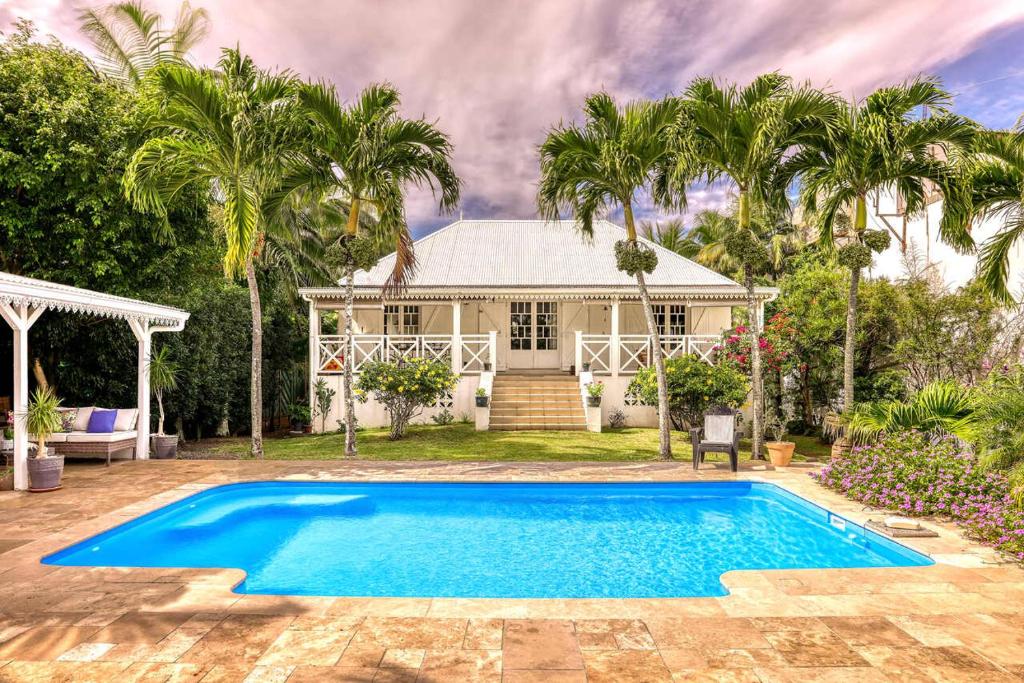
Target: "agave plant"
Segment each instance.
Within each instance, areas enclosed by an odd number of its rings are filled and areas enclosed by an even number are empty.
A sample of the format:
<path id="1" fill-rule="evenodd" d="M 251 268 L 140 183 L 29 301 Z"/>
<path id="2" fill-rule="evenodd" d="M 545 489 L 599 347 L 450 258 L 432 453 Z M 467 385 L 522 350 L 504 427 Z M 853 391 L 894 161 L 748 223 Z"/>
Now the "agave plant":
<path id="1" fill-rule="evenodd" d="M 883 435 L 915 430 L 935 436 L 952 435 L 964 441 L 973 441 L 977 433 L 978 418 L 975 399 L 969 388 L 950 381 L 937 381 L 926 386 L 908 401 L 888 401 L 860 404 L 844 420 L 845 435 L 855 444 L 860 445 L 877 442 Z"/>

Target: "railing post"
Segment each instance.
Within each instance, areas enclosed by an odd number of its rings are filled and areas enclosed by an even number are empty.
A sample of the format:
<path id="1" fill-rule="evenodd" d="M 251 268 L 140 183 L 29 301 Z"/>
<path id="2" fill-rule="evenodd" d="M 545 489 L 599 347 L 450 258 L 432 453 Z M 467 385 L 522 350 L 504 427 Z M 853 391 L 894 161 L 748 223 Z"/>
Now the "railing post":
<path id="1" fill-rule="evenodd" d="M 309 303 L 309 313 L 308 332 L 309 336 L 308 347 L 309 359 L 308 378 L 309 406 L 315 405 L 315 386 L 317 375 L 321 367 L 320 346 L 320 316 L 315 301 L 311 299 Z"/>
<path id="2" fill-rule="evenodd" d="M 582 372 L 583 354 L 583 332 L 580 330 L 575 330 L 575 371 L 577 376 Z"/>
<path id="3" fill-rule="evenodd" d="M 452 324 L 451 359 L 453 372 L 457 375 L 462 374 L 462 346 L 461 323 L 461 301 L 457 300 L 452 302 Z"/>
<path id="4" fill-rule="evenodd" d="M 497 352 L 496 331 L 492 330 L 488 334 L 489 360 L 492 373 L 497 371 Z"/>
<path id="5" fill-rule="evenodd" d="M 611 375 L 617 377 L 620 371 L 621 346 L 620 341 L 620 315 L 619 300 L 612 300 L 611 307 L 611 335 L 609 349 L 609 363 Z"/>

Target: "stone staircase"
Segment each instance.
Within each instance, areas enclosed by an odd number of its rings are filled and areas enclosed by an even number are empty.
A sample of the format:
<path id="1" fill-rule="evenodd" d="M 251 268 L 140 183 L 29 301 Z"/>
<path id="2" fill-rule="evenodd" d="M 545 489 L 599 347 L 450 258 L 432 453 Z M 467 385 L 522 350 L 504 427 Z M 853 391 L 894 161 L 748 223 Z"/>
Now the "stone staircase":
<path id="1" fill-rule="evenodd" d="M 490 430 L 520 431 L 525 430 L 586 430 L 586 417 L 580 393 L 578 380 L 575 376 L 563 374 L 518 374 L 503 372 L 495 375 L 491 395 Z"/>

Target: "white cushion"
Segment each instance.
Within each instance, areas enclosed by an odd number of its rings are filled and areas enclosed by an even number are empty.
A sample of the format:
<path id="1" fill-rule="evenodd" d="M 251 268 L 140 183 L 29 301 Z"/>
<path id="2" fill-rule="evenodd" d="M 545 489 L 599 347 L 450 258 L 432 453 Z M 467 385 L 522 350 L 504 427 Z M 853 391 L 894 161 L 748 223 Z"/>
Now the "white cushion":
<path id="1" fill-rule="evenodd" d="M 62 443 L 66 441 L 69 433 L 58 432 L 53 434 L 46 438 L 46 443 Z M 34 445 L 37 441 L 36 436 L 30 434 L 28 438 Z"/>
<path id="2" fill-rule="evenodd" d="M 95 407 L 92 406 L 88 407 L 79 407 L 74 425 L 73 431 L 83 431 L 87 430 L 89 421 L 92 413 Z"/>
<path id="3" fill-rule="evenodd" d="M 714 443 L 732 443 L 735 424 L 735 418 L 731 415 L 705 415 L 705 433 L 703 441 Z"/>
<path id="4" fill-rule="evenodd" d="M 117 432 L 129 431 L 135 429 L 138 413 L 138 409 L 118 409 L 114 425 L 114 431 Z"/>
<path id="5" fill-rule="evenodd" d="M 126 431 L 107 433 L 89 433 L 82 431 L 74 431 L 67 435 L 67 443 L 108 443 L 134 440 L 137 436 L 137 431 Z"/>

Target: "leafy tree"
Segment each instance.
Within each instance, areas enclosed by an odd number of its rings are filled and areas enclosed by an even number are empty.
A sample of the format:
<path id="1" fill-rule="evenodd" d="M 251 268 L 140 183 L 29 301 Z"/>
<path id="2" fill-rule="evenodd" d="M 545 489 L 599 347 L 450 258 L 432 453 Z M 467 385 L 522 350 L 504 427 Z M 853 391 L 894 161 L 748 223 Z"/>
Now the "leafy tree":
<path id="1" fill-rule="evenodd" d="M 345 277 L 344 335 L 351 340 L 352 329 L 355 269 L 372 267 L 379 255 L 381 241 L 396 247 L 395 267 L 386 290 L 398 291 L 411 275 L 414 267 L 413 243 L 405 218 L 405 193 L 409 186 L 436 186 L 440 193 L 440 210 L 451 211 L 458 204 L 460 181 L 451 165 L 451 144 L 447 136 L 435 126 L 423 119 L 405 119 L 399 114 L 400 98 L 398 91 L 388 84 L 369 86 L 348 108 L 342 105 L 333 86 L 321 83 L 305 86 L 299 91 L 302 104 L 315 126 L 315 144 L 325 162 L 318 170 L 323 178 L 319 181 L 349 203 L 344 238 L 335 252 Z M 351 363 L 344 363 L 343 395 L 346 431 L 345 455 L 352 458 L 357 454 L 352 369 Z M 370 238 L 360 242 L 360 221 L 364 205 L 378 214 Z"/>
<path id="2" fill-rule="evenodd" d="M 1006 470 L 1018 505 L 1024 504 L 1024 366 L 1019 365 L 992 372 L 975 392 L 977 427 L 976 431 L 978 450 L 983 464 L 988 467 Z"/>
<path id="3" fill-rule="evenodd" d="M 592 235 L 594 218 L 601 211 L 614 206 L 622 206 L 627 239 L 616 244 L 616 253 L 619 269 L 636 278 L 649 333 L 652 338 L 652 354 L 658 389 L 659 451 L 662 459 L 671 459 L 669 401 L 664 356 L 645 278 L 657 265 L 655 252 L 638 242 L 632 206 L 638 194 L 651 191 L 658 202 L 666 208 L 682 208 L 686 198 L 681 188 L 674 194 L 669 194 L 664 172 L 675 154 L 672 142 L 678 121 L 679 105 L 672 99 L 657 102 L 639 101 L 629 103 L 621 110 L 607 93 L 597 93 L 587 98 L 584 107 L 585 121 L 583 125 L 561 125 L 551 130 L 540 148 L 541 178 L 537 201 L 541 215 L 549 219 L 558 219 L 566 212 L 575 218 L 584 237 Z"/>
<path id="4" fill-rule="evenodd" d="M 735 408 L 743 404 L 749 391 L 749 385 L 743 373 L 732 364 L 710 365 L 698 356 L 691 354 L 665 360 L 669 387 L 669 411 L 674 428 L 678 430 L 688 430 L 701 425 L 704 413 L 711 408 L 721 406 Z M 656 405 L 658 400 L 657 381 L 651 367 L 645 367 L 636 372 L 626 392 L 647 405 Z"/>
<path id="5" fill-rule="evenodd" d="M 225 237 L 224 270 L 229 278 L 243 272 L 248 284 L 252 317 L 251 392 L 251 454 L 262 458 L 262 318 L 260 293 L 254 264 L 265 244 L 268 232 L 284 229 L 284 224 L 273 216 L 286 181 L 308 160 L 303 154 L 306 142 L 294 98 L 296 83 L 289 73 L 269 73 L 259 70 L 250 58 L 233 49 L 225 49 L 215 71 L 173 64 L 162 64 L 155 75 L 160 110 L 150 125 L 150 136 L 135 153 L 122 181 L 126 192 L 138 208 L 166 216 L 166 203 L 177 197 L 183 188 L 197 182 L 209 184 L 223 204 L 219 222 Z"/>
<path id="6" fill-rule="evenodd" d="M 675 174 L 676 184 L 699 178 L 710 184 L 724 179 L 735 184 L 738 198 L 736 226 L 725 239 L 725 249 L 742 267 L 743 283 L 747 290 L 747 310 L 751 339 L 759 339 L 761 330 L 755 287 L 755 276 L 771 264 L 771 255 L 766 244 L 775 234 L 775 220 L 753 220 L 756 210 L 767 216 L 777 216 L 789 210 L 784 184 L 779 181 L 780 167 L 786 154 L 795 146 L 803 145 L 822 135 L 827 119 L 834 113 L 834 104 L 829 96 L 811 88 L 795 88 L 789 78 L 777 73 L 760 75 L 744 88 L 720 84 L 709 78 L 699 78 L 692 81 L 683 96 L 687 135 L 680 137 L 687 149 L 678 155 L 679 166 Z M 753 454 L 760 458 L 763 439 L 763 409 L 761 360 L 758 345 L 753 343 L 751 354 L 753 415 L 752 426 Z"/>
<path id="7" fill-rule="evenodd" d="M 952 167 L 944 159 L 954 156 L 970 145 L 975 127 L 967 119 L 948 112 L 950 97 L 934 80 L 919 79 L 906 84 L 879 89 L 860 102 L 838 101 L 827 135 L 815 136 L 787 162 L 782 178 L 785 183 L 798 175 L 801 179 L 801 197 L 804 210 L 819 217 L 820 241 L 825 247 L 840 242 L 839 259 L 850 271 L 844 358 L 843 406 L 848 410 L 854 405 L 854 373 L 859 283 L 862 269 L 871 264 L 872 252 L 881 252 L 889 245 L 889 232 L 867 230 L 867 207 L 869 195 L 885 192 L 894 194 L 903 202 L 907 215 L 915 215 L 925 208 L 931 182 L 947 199 L 946 208 L 963 203 Z M 969 234 L 955 219 L 958 214 L 946 210 L 940 230 L 942 238 L 959 249 L 969 249 L 973 244 Z M 837 220 L 837 216 L 850 210 L 850 226 L 845 229 Z M 914 113 L 926 106 L 932 116 L 915 120 Z"/>
<path id="8" fill-rule="evenodd" d="M 207 35 L 209 28 L 209 18 L 205 9 L 192 9 L 188 2 L 182 2 L 174 27 L 167 29 L 163 28 L 161 15 L 146 8 L 140 0 L 117 2 L 98 8 L 84 9 L 79 16 L 83 32 L 88 36 L 99 53 L 103 69 L 113 77 L 137 86 L 151 70 L 160 64 L 173 63 L 184 63 L 187 53 Z"/>
<path id="9" fill-rule="evenodd" d="M 432 359 L 412 358 L 395 362 L 376 361 L 363 365 L 355 390 L 364 402 L 370 393 L 383 406 L 391 418 L 390 439 L 397 440 L 403 437 L 410 421 L 426 407 L 435 405 L 442 396 L 454 390 L 458 380 L 449 363 Z"/>

